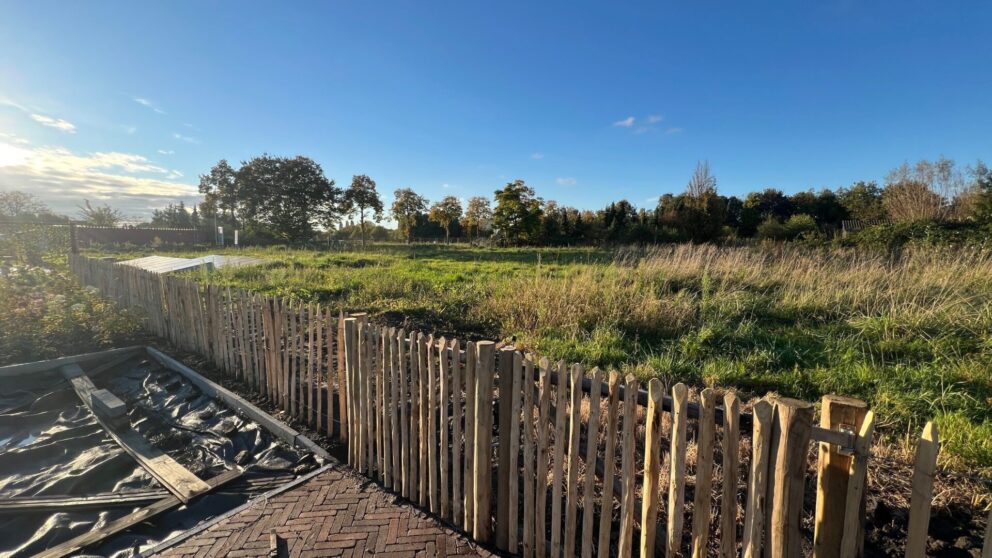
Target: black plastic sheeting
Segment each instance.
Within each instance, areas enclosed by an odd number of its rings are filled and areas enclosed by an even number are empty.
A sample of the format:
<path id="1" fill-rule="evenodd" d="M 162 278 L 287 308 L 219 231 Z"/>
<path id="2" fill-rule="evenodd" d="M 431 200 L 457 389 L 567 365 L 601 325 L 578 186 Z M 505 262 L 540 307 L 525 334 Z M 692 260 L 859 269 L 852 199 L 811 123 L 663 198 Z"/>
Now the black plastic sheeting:
<path id="1" fill-rule="evenodd" d="M 271 488 L 271 483 L 258 482 L 260 477 L 279 476 L 288 481 L 316 466 L 313 456 L 279 441 L 263 428 L 206 396 L 178 374 L 142 355 L 92 378 L 98 388 L 106 388 L 126 403 L 132 428 L 202 479 L 213 477 L 237 463 L 246 469 L 243 478 L 133 529 L 88 550 L 89 555 L 130 557 L 136 548 L 146 548 L 240 504 L 260 492 Z M 105 432 L 57 370 L 25 378 L 0 380 L 0 501 L 11 496 L 86 496 L 100 493 L 155 490 L 163 488 L 133 460 Z M 0 557 L 29 556 L 141 509 L 137 507 L 69 512 L 0 514 Z"/>

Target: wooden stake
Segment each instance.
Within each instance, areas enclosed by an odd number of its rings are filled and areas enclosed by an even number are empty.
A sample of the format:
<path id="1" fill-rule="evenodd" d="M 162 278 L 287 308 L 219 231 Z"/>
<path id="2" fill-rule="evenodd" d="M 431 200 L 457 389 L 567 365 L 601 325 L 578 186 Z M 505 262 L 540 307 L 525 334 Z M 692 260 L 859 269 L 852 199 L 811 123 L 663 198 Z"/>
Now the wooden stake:
<path id="1" fill-rule="evenodd" d="M 737 503 L 739 464 L 739 425 L 740 405 L 737 396 L 732 393 L 727 393 L 724 398 L 723 431 L 722 445 L 723 463 L 723 480 L 721 504 L 721 547 L 720 554 L 721 558 L 737 558 L 737 548 L 736 539 L 738 507 Z"/>
<path id="2" fill-rule="evenodd" d="M 867 469 L 875 423 L 874 412 L 868 411 L 865 416 L 862 425 L 855 443 L 854 452 L 847 489 L 846 505 L 843 518 L 843 533 L 840 548 L 840 558 L 856 558 L 861 551 L 863 543 L 864 513 L 863 506 L 866 484 Z"/>
<path id="3" fill-rule="evenodd" d="M 643 500 L 642 506 L 641 527 L 640 556 L 654 556 L 659 502 L 659 488 L 661 468 L 660 457 L 662 406 L 664 391 L 661 381 L 654 377 L 649 383 L 645 434 Z"/>
<path id="4" fill-rule="evenodd" d="M 548 469 L 549 465 L 548 447 L 550 415 L 550 405 L 552 388 L 551 383 L 551 365 L 547 358 L 542 358 L 539 363 L 539 407 L 537 424 L 536 465 L 535 483 L 536 483 L 534 539 L 535 543 L 535 555 L 541 557 L 548 556 L 548 548 L 546 536 L 547 516 Z"/>
<path id="5" fill-rule="evenodd" d="M 477 378 L 476 399 L 474 478 L 475 503 L 473 529 L 474 538 L 481 543 L 489 543 L 491 528 L 491 496 L 492 462 L 491 455 L 493 410 L 492 401 L 493 376 L 495 353 L 495 344 L 489 341 L 482 341 L 477 344 L 478 360 L 476 374 Z"/>
<path id="6" fill-rule="evenodd" d="M 752 408 L 753 431 L 752 440 L 752 457 L 742 542 L 742 558 L 761 558 L 762 538 L 764 532 L 770 455 L 773 407 L 767 400 L 760 400 Z"/>
<path id="7" fill-rule="evenodd" d="M 635 453 L 635 440 L 636 404 L 638 389 L 638 382 L 632 374 L 627 374 L 624 390 L 622 457 L 622 469 L 621 478 L 623 489 L 621 507 L 621 527 L 618 554 L 619 558 L 629 558 L 632 554 L 634 520 L 635 480 L 637 467 L 634 461 Z"/>
<path id="8" fill-rule="evenodd" d="M 912 494 L 908 528 L 908 534 L 905 558 L 923 558 L 926 554 L 926 546 L 933 493 L 933 484 L 936 471 L 936 464 L 940 446 L 938 428 L 933 422 L 928 422 L 925 427 L 918 442 L 912 482 Z"/>
<path id="9" fill-rule="evenodd" d="M 619 403 L 619 374 L 615 371 L 609 371 L 609 395 L 604 434 L 605 443 L 604 454 L 604 469 L 600 510 L 600 519 L 598 537 L 597 556 L 609 556 L 614 498 L 615 452 L 617 433 L 617 419 Z"/>
<path id="10" fill-rule="evenodd" d="M 671 463 L 669 489 L 667 535 L 667 547 L 666 558 L 676 558 L 680 552 L 684 515 L 684 495 L 686 443 L 686 427 L 688 390 L 684 384 L 679 383 L 672 387 L 672 424 L 670 457 Z"/>
<path id="11" fill-rule="evenodd" d="M 577 511 L 579 495 L 578 484 L 579 448 L 581 425 L 581 415 L 580 415 L 582 396 L 583 370 L 581 365 L 575 364 L 571 367 L 570 388 L 569 423 L 567 467 L 567 488 L 565 521 L 564 550 L 566 556 L 575 556 L 575 545 L 577 537 Z"/>
<path id="12" fill-rule="evenodd" d="M 697 462 L 695 479 L 693 517 L 692 542 L 692 558 L 705 558 L 709 534 L 709 524 L 711 517 L 711 507 L 712 473 L 715 442 L 715 406 L 716 394 L 712 389 L 706 388 L 701 392 L 698 423 L 699 427 L 699 437 L 697 443 Z"/>
<path id="13" fill-rule="evenodd" d="M 765 554 L 767 558 L 790 558 L 801 554 L 802 537 L 800 529 L 801 524 L 804 484 L 812 423 L 813 409 L 809 403 L 789 398 L 775 399 L 771 453 L 771 470 L 768 501 L 770 505 L 766 527 L 766 549 Z"/>
<path id="14" fill-rule="evenodd" d="M 594 545 L 593 541 L 595 496 L 596 462 L 598 452 L 599 434 L 599 418 L 602 376 L 600 368 L 594 368 L 591 373 L 591 377 L 589 401 L 589 413 L 586 444 L 586 473 L 584 486 L 581 554 L 582 558 L 591 558 Z"/>

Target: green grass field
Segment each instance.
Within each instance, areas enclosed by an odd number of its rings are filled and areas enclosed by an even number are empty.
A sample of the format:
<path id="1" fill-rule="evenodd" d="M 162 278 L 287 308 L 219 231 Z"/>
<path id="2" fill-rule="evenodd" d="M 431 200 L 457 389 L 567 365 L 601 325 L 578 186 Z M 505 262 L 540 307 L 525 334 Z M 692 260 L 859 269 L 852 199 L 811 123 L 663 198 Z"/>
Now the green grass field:
<path id="1" fill-rule="evenodd" d="M 270 249 L 240 251 L 273 261 L 270 267 L 197 273 L 205 280 L 371 313 L 383 322 L 464 338 L 516 339 L 516 345 L 544 356 L 700 385 L 735 388 L 746 397 L 775 392 L 812 401 L 829 392 L 866 399 L 875 410 L 883 430 L 894 440 L 919 431 L 925 421 L 935 417 L 941 429 L 948 465 L 992 472 L 992 255 L 986 252 L 924 250 L 903 252 L 898 258 L 847 251 L 808 250 L 796 247 L 744 248 L 681 245 L 642 249 L 504 249 L 387 245 L 360 252 L 324 252 Z"/>

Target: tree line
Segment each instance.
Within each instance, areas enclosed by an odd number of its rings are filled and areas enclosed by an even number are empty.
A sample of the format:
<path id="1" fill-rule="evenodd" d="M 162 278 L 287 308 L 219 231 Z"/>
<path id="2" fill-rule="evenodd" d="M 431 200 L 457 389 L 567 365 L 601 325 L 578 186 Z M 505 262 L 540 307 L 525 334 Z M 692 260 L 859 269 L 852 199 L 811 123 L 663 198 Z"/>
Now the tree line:
<path id="1" fill-rule="evenodd" d="M 579 209 L 541 198 L 524 180 L 513 180 L 494 192 L 493 197 L 477 196 L 463 200 L 450 195 L 433 202 L 409 187 L 396 189 L 388 206 L 372 177 L 356 174 L 344 189 L 327 177 L 318 163 L 306 157 L 276 157 L 263 154 L 234 167 L 223 159 L 200 177 L 199 190 L 204 196 L 203 202 L 191 208 L 180 202 L 155 211 L 146 226 L 214 229 L 218 225 L 240 230 L 243 238 L 254 243 L 303 243 L 325 238 L 351 238 L 362 240 L 462 239 L 508 245 L 568 245 L 612 243 L 703 242 L 737 238 L 788 240 L 831 237 L 845 220 L 900 223 L 992 223 L 992 171 L 983 162 L 961 168 L 948 158 L 900 165 L 888 173 L 883 184 L 861 181 L 840 188 L 802 191 L 787 195 L 777 188 L 764 188 L 741 197 L 722 195 L 707 162 L 699 162 L 682 192 L 661 194 L 655 207 L 638 207 L 624 199 L 597 210 Z M 0 199 L 0 219 L 25 214 L 51 215 L 47 209 L 25 194 L 7 192 Z M 79 209 L 84 221 L 110 226 L 122 216 L 108 205 L 94 207 L 87 202 Z M 387 215 L 396 223 L 395 231 L 380 226 Z"/>

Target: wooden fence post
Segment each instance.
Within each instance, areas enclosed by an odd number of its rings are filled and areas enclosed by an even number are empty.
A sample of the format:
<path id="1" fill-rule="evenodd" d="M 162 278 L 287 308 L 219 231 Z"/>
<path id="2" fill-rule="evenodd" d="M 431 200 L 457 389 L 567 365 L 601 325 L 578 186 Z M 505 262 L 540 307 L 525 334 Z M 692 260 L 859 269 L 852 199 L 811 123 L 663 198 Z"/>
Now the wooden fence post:
<path id="1" fill-rule="evenodd" d="M 688 390 L 684 384 L 679 383 L 672 387 L 672 429 L 671 433 L 670 468 L 666 558 L 674 558 L 679 556 L 682 538 L 682 533 L 684 517 L 684 500 L 686 456 L 686 430 Z"/>
<path id="2" fill-rule="evenodd" d="M 835 445 L 821 442 L 818 449 L 817 490 L 814 524 L 813 558 L 833 558 L 839 555 L 842 538 L 844 534 L 844 514 L 848 484 L 853 457 Z M 832 430 L 844 430 L 856 433 L 860 431 L 867 412 L 867 406 L 865 402 L 856 399 L 834 395 L 826 395 L 822 398 L 820 427 Z"/>
<path id="3" fill-rule="evenodd" d="M 474 342 L 468 341 L 466 345 L 465 386 L 465 459 L 464 468 L 464 509 L 463 528 L 470 534 L 474 534 L 475 511 L 474 513 L 475 493 L 474 487 L 475 477 L 474 457 L 475 453 L 476 387 L 476 372 L 478 360 L 478 352 Z"/>
<path id="4" fill-rule="evenodd" d="M 407 355 L 405 349 L 405 340 L 406 334 L 404 329 L 400 329 L 393 340 L 395 344 L 397 359 L 396 363 L 398 376 L 399 394 L 398 402 L 400 415 L 401 461 L 401 495 L 407 499 L 411 499 L 411 450 L 410 427 L 410 378 L 407 365 Z"/>
<path id="5" fill-rule="evenodd" d="M 523 448 L 524 470 L 523 477 L 524 487 L 522 554 L 525 558 L 531 558 L 535 552 L 535 493 L 536 485 L 535 478 L 534 383 L 534 364 L 530 355 L 525 355 L 522 365 L 522 382 Z"/>
<path id="6" fill-rule="evenodd" d="M 986 530 L 984 538 L 983 547 L 981 558 L 992 558 L 992 510 L 990 510 L 987 520 Z"/>
<path id="7" fill-rule="evenodd" d="M 789 398 L 779 398 L 774 401 L 774 418 L 772 422 L 771 469 L 768 502 L 771 510 L 767 514 L 765 558 L 793 558 L 801 555 L 802 536 L 800 530 L 805 475 L 813 415 L 813 408 L 809 403 Z"/>
<path id="8" fill-rule="evenodd" d="M 597 549 L 597 556 L 609 556 L 610 539 L 612 522 L 612 514 L 614 499 L 615 452 L 617 433 L 617 414 L 619 403 L 619 374 L 615 371 L 610 371 L 608 385 L 609 395 L 604 433 L 605 442 L 604 455 L 604 468 L 602 496 L 600 508 L 600 518 Z"/>
<path id="9" fill-rule="evenodd" d="M 737 530 L 737 502 L 739 474 L 739 423 L 740 407 L 738 397 L 733 393 L 727 393 L 724 398 L 723 443 L 722 447 L 723 459 L 723 486 L 721 504 L 721 558 L 737 558 L 736 536 Z"/>
<path id="10" fill-rule="evenodd" d="M 452 429 L 452 522 L 457 525 L 463 523 L 462 478 L 463 465 L 462 434 L 462 397 L 463 393 L 462 370 L 460 359 L 460 343 L 456 338 L 450 346 L 451 362 Z"/>
<path id="11" fill-rule="evenodd" d="M 933 493 L 933 485 L 939 448 L 939 434 L 936 424 L 928 421 L 918 442 L 912 481 L 912 492 L 906 551 L 905 558 L 924 558 L 926 551 L 926 546 Z"/>
<path id="12" fill-rule="evenodd" d="M 438 454 L 438 435 L 439 431 L 438 418 L 438 373 L 436 363 L 437 344 L 432 334 L 427 340 L 425 347 L 428 374 L 427 391 L 427 425 L 428 479 L 429 501 L 430 509 L 433 514 L 438 514 L 440 510 L 438 472 L 439 463 Z"/>
<path id="13" fill-rule="evenodd" d="M 355 415 L 354 408 L 356 398 L 352 391 L 354 384 L 354 372 L 356 357 L 356 344 L 355 340 L 357 323 L 356 318 L 348 318 L 343 320 L 343 343 L 345 358 L 344 374 L 347 378 L 346 387 L 347 391 L 346 408 L 342 413 L 348 415 L 349 424 L 355 425 L 354 419 Z M 348 462 L 350 466 L 355 467 L 357 463 L 356 456 L 356 445 L 355 436 L 348 436 Z"/>
<path id="14" fill-rule="evenodd" d="M 492 511 L 491 507 L 492 455 L 493 387 L 493 373 L 495 365 L 495 344 L 490 341 L 480 341 L 476 346 L 478 353 L 476 376 L 475 440 L 474 475 L 475 506 L 474 511 L 473 534 L 475 539 L 484 544 L 490 541 Z"/>
<path id="15" fill-rule="evenodd" d="M 511 399 L 510 395 L 514 390 L 514 384 L 512 374 L 514 349 L 510 347 L 502 347 L 499 352 L 499 368 L 497 381 L 498 395 L 498 415 L 499 421 L 498 428 L 499 442 L 497 456 L 497 489 L 495 525 L 495 543 L 497 548 L 504 551 L 509 550 L 509 496 L 510 470 L 510 452 L 509 435 L 511 427 Z"/>
<path id="16" fill-rule="evenodd" d="M 692 541 L 692 558 L 705 558 L 709 537 L 710 515 L 712 500 L 712 476 L 715 441 L 715 411 L 716 393 L 710 388 L 706 388 L 701 392 L 698 423 L 699 435 L 697 442 L 697 460 L 694 493 Z"/>
<path id="17" fill-rule="evenodd" d="M 765 520 L 770 454 L 773 407 L 768 401 L 763 399 L 757 402 L 752 409 L 752 418 L 753 424 L 751 469 L 749 477 L 741 553 L 743 558 L 760 558 Z"/>
<path id="18" fill-rule="evenodd" d="M 654 556 L 659 502 L 661 425 L 662 414 L 661 409 L 664 392 L 660 379 L 654 378 L 649 382 L 645 437 L 643 496 L 641 524 L 640 556 Z"/>
<path id="19" fill-rule="evenodd" d="M 564 457 L 567 401 L 566 394 L 566 367 L 563 361 L 559 361 L 556 367 L 557 380 L 555 404 L 555 437 L 552 460 L 553 464 L 552 478 L 551 543 L 551 555 L 556 557 L 561 555 L 561 536 L 563 485 L 563 476 L 565 472 Z"/>
<path id="20" fill-rule="evenodd" d="M 521 377 L 523 369 L 522 354 L 518 351 L 513 351 L 511 367 L 513 386 L 508 394 L 511 400 L 510 409 L 510 428 L 508 433 L 501 433 L 501 445 L 505 436 L 509 436 L 508 487 L 508 507 L 507 514 L 508 548 L 513 553 L 519 552 L 518 518 L 519 488 L 520 474 L 519 476 L 520 425 L 522 390 L 529 390 L 529 384 L 523 381 Z"/>
<path id="21" fill-rule="evenodd" d="M 581 410 L 583 374 L 583 367 L 579 364 L 574 364 L 571 369 L 570 384 L 569 423 L 566 487 L 564 549 L 565 556 L 575 556 L 576 533 L 577 527 L 578 485 L 579 448 L 581 426 Z"/>
<path id="22" fill-rule="evenodd" d="M 349 413 L 345 412 L 349 405 L 347 396 L 348 392 L 348 377 L 345 371 L 345 342 L 344 327 L 345 313 L 340 309 L 338 321 L 339 325 L 338 330 L 338 355 L 337 380 L 339 419 L 339 440 L 347 443 L 349 434 Z"/>
<path id="23" fill-rule="evenodd" d="M 549 464 L 548 457 L 548 448 L 551 394 L 551 366 L 547 358 L 541 358 L 539 364 L 539 409 L 537 423 L 536 469 L 535 480 L 536 485 L 535 504 L 535 524 L 533 528 L 535 532 L 535 555 L 539 557 L 547 556 L 549 551 L 545 534 L 547 523 L 547 494 L 548 490 L 547 477 Z"/>
<path id="24" fill-rule="evenodd" d="M 410 332 L 409 337 L 409 351 L 408 355 L 410 382 L 410 452 L 409 456 L 410 464 L 410 491 L 409 500 L 423 504 L 422 475 L 420 464 L 422 453 L 420 419 L 421 415 L 420 404 L 421 397 L 419 355 L 419 332 Z"/>
<path id="25" fill-rule="evenodd" d="M 596 463 L 598 453 L 599 433 L 600 400 L 601 396 L 602 373 L 599 368 L 594 368 L 591 373 L 591 380 L 589 394 L 589 413 L 586 442 L 587 444 L 585 460 L 586 464 L 586 474 L 584 488 L 581 554 L 582 558 L 591 558 L 594 545 L 594 535 L 593 524 L 595 509 L 595 499 Z"/>
<path id="26" fill-rule="evenodd" d="M 854 558 L 863 552 L 864 500 L 867 469 L 875 423 L 873 411 L 868 411 L 865 417 L 854 446 L 853 462 L 847 487 L 847 495 L 842 539 L 840 547 L 840 558 Z"/>
<path id="27" fill-rule="evenodd" d="M 635 462 L 636 404 L 638 389 L 638 380 L 631 374 L 627 374 L 623 394 L 623 424 L 621 481 L 623 489 L 621 501 L 620 536 L 618 554 L 619 558 L 629 558 L 632 554 L 634 520 L 635 480 L 637 466 Z"/>

